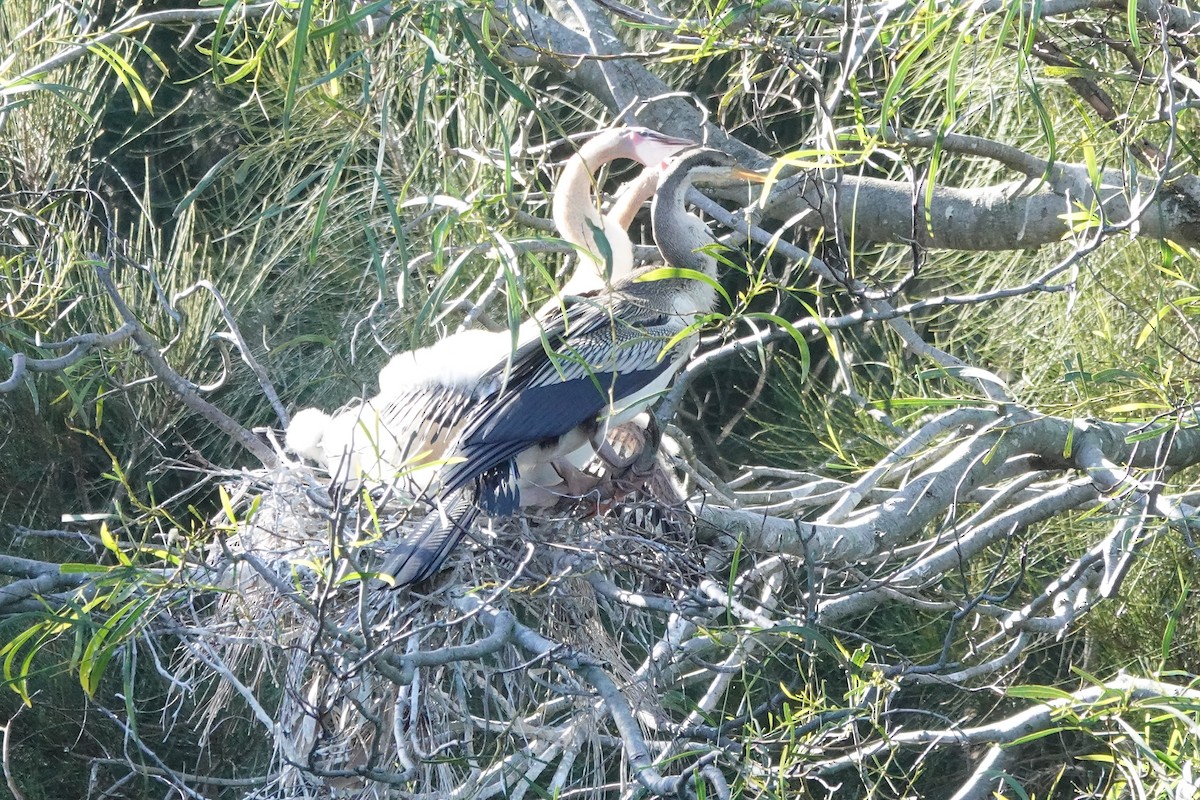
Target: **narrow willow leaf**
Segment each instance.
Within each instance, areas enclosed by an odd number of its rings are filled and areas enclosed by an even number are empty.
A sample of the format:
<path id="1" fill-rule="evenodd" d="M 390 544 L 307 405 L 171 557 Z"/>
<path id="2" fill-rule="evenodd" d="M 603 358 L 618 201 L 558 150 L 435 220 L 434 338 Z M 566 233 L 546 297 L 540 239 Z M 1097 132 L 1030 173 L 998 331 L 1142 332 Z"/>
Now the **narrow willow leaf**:
<path id="1" fill-rule="evenodd" d="M 289 130 L 298 95 L 303 68 L 306 62 L 315 0 L 300 0 L 296 26 L 292 43 L 292 53 L 286 89 L 282 119 L 282 127 L 285 131 Z"/>
<path id="2" fill-rule="evenodd" d="M 667 266 L 650 270 L 636 278 L 635 282 L 647 282 L 668 279 L 676 279 L 680 278 L 696 280 L 709 285 L 722 297 L 728 307 L 732 308 L 734 304 L 731 298 L 723 287 L 714 278 L 699 271 L 685 268 L 680 268 Z"/>

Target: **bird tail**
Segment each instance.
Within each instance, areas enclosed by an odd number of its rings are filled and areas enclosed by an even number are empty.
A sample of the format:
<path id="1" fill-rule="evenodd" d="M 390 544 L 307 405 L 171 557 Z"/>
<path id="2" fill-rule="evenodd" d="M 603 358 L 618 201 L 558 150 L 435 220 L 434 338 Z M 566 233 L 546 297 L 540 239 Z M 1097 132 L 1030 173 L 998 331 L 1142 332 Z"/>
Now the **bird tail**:
<path id="1" fill-rule="evenodd" d="M 378 572 L 393 578 L 393 587 L 398 588 L 423 581 L 437 572 L 474 521 L 479 512 L 472 488 L 456 491 L 437 501 L 433 510 L 415 529 L 404 538 L 386 558 Z"/>

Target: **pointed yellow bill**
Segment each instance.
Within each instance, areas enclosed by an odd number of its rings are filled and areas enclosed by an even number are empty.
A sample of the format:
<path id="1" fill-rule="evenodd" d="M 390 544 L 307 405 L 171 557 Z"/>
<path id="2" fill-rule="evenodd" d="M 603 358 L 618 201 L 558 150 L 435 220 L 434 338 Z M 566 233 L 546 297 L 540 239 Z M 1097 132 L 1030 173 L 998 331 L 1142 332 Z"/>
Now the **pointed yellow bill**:
<path id="1" fill-rule="evenodd" d="M 757 172 L 739 166 L 735 167 L 731 170 L 733 176 L 738 178 L 757 183 L 764 183 L 766 179 L 766 174 Z"/>

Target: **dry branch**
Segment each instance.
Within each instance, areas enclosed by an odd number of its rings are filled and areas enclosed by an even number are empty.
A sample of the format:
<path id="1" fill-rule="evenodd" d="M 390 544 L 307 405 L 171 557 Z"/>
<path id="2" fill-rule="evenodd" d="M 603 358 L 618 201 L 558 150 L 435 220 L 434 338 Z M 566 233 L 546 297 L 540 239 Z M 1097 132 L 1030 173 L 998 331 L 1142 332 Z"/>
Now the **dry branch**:
<path id="1" fill-rule="evenodd" d="M 65 350 L 69 348 L 70 352 L 54 358 L 32 359 L 21 353 L 14 353 L 11 357 L 11 373 L 8 379 L 0 383 L 0 393 L 13 391 L 21 385 L 29 372 L 42 373 L 59 372 L 77 363 L 89 354 L 99 349 L 111 348 L 130 337 L 134 331 L 134 326 L 128 323 L 109 334 L 86 333 L 75 336 L 61 342 L 47 343 L 38 343 L 39 348 Z"/>
<path id="2" fill-rule="evenodd" d="M 1006 744 L 1042 731 L 1055 724 L 1058 712 L 1063 709 L 1073 709 L 1081 716 L 1086 716 L 1090 706 L 1116 693 L 1120 693 L 1122 702 L 1135 703 L 1167 697 L 1200 700 L 1200 691 L 1180 685 L 1122 675 L 1107 683 L 1078 690 L 1066 697 L 1035 705 L 1015 715 L 981 726 L 935 730 L 898 731 L 889 736 L 888 741 L 858 750 L 850 756 L 831 760 L 815 766 L 819 771 L 832 772 L 854 765 L 895 747 L 923 746 L 950 743 L 962 746 L 982 744 Z"/>
<path id="3" fill-rule="evenodd" d="M 182 378 L 167 362 L 160 352 L 158 343 L 153 340 L 141 325 L 113 282 L 108 268 L 97 264 L 96 269 L 97 274 L 124 321 L 124 326 L 131 326 L 130 336 L 139 346 L 138 354 L 148 363 L 157 378 L 190 409 L 225 433 L 256 457 L 264 466 L 271 467 L 278 463 L 278 455 L 260 439 L 222 411 L 201 397 L 192 384 Z"/>

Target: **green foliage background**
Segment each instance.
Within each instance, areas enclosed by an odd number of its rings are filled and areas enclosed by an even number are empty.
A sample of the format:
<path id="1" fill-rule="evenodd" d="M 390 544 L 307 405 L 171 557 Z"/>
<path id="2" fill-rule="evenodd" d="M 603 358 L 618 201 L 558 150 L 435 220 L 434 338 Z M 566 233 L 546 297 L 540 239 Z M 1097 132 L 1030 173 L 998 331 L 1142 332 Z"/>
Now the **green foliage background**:
<path id="1" fill-rule="evenodd" d="M 0 355 L 57 356 L 41 343 L 121 326 L 92 267 L 113 264 L 119 287 L 177 370 L 198 384 L 219 380 L 224 362 L 211 334 L 226 327 L 211 293 L 166 301 L 202 280 L 218 288 L 287 407 L 338 405 L 367 390 L 390 353 L 433 340 L 460 320 L 440 313 L 443 301 L 463 294 L 495 300 L 488 311 L 513 322 L 547 295 L 566 251 L 527 253 L 514 265 L 489 255 L 512 241 L 552 238 L 543 223 L 558 150 L 541 146 L 612 121 L 603 105 L 556 72 L 513 62 L 483 3 L 301 3 L 254 8 L 203 6 L 203 21 L 129 30 L 48 71 L 39 67 L 84 37 L 67 5 L 8 0 L 0 8 L 0 39 L 10 44 L 0 64 L 0 259 Z M 1012 178 L 996 161 L 901 145 L 883 132 L 888 126 L 968 134 L 1010 144 L 1042 159 L 1131 167 L 1128 153 L 1142 142 L 1175 147 L 1178 170 L 1195 174 L 1195 113 L 1165 121 L 1123 57 L 1056 22 L 1033 26 L 1014 10 L 977 17 L 950 4 L 920 4 L 891 20 L 828 119 L 815 112 L 836 78 L 834 40 L 807 54 L 782 45 L 832 30 L 813 16 L 772 17 L 727 36 L 721 27 L 749 9 L 711 0 L 676 12 L 713 23 L 646 59 L 669 84 L 695 93 L 722 128 L 772 156 L 843 161 L 847 172 L 932 186 L 985 186 Z M 1076 238 L 1032 252 L 929 251 L 909 289 L 920 295 L 977 293 L 1026 281 L 1080 251 L 1071 292 L 1029 295 L 927 314 L 912 321 L 929 342 L 1003 376 L 1021 402 L 1049 413 L 1146 421 L 1195 401 L 1197 278 L 1194 251 L 1113 234 L 1092 249 L 1085 218 Z M 145 542 L 168 531 L 197 535 L 218 505 L 212 482 L 197 471 L 252 463 L 225 437 L 187 412 L 124 343 L 59 371 L 36 375 L 0 401 L 0 521 L 5 550 L 48 561 L 113 560 L 67 539 L 21 538 L 21 529 L 60 528 L 63 515 L 106 514 L 123 523 L 141 515 Z M 682 414 L 711 467 L 725 476 L 754 461 L 852 474 L 881 458 L 897 440 L 837 392 L 839 377 L 825 342 L 813 341 L 816 364 L 807 378 L 793 350 L 774 348 L 763 388 L 758 360 L 748 358 L 697 384 Z M 1192 550 L 1160 538 L 1138 563 L 1121 603 L 1095 612 L 1082 629 L 1031 658 L 1022 682 L 1074 687 L 1080 666 L 1093 674 L 1183 672 L 1192 679 L 1200 652 Z M 68 636 L 39 654 L 35 704 L 17 724 L 27 730 L 13 766 L 31 798 L 86 794 L 84 766 L 69 789 L 42 767 L 65 741 L 80 756 L 112 751 L 88 748 L 88 701 L 76 689 L 80 647 Z M 976 397 L 965 383 L 924 371 L 884 328 L 873 325 L 841 334 L 860 360 L 850 376 L 858 393 L 902 422 Z M 786 650 L 744 687 L 750 699 L 784 685 L 796 696 L 756 739 L 777 742 L 839 691 L 863 691 L 830 660 L 797 682 L 795 652 Z M 1137 751 L 1112 740 L 1108 751 L 1065 724 L 1055 754 L 1088 751 L 1098 760 L 1066 778 L 1055 763 L 1036 764 L 1029 796 L 1055 797 L 1061 785 L 1122 797 L 1121 767 L 1102 763 Z M 942 630 L 911 611 L 888 609 L 844 633 L 849 650 L 862 638 L 917 662 L 940 651 Z M 832 239 L 802 241 L 877 286 L 893 284 L 913 268 L 908 246 Z M 1048 576 L 1111 522 L 1097 514 L 1056 519 L 1026 539 L 1032 574 Z M 1050 68 L 1029 55 L 1037 34 L 1065 40 L 1125 116 L 1121 127 L 1099 122 L 1069 83 L 1074 68 Z M 785 265 L 776 257 L 762 274 L 730 277 L 729 286 L 799 314 L 801 300 L 833 314 L 847 301 L 804 277 L 780 286 Z M 248 427 L 281 425 L 251 371 L 238 359 L 210 400 Z M 110 703 L 136 686 L 151 707 L 156 677 L 131 639 L 96 694 Z M 1106 10 L 1087 19 L 1123 36 L 1150 75 L 1168 58 L 1144 19 L 1131 28 Z M 780 780 L 739 787 L 746 796 L 785 796 L 790 762 L 749 738 L 746 755 Z M 1133 716 L 1164 759 L 1196 755 L 1171 724 Z M 118 27 L 128 10 L 97 1 L 90 10 L 92 33 Z M 175 741 L 180 761 L 200 773 L 229 755 L 207 751 L 197 764 L 185 741 Z M 836 132 L 841 152 L 803 153 L 823 124 Z M 880 793 L 913 792 L 882 767 Z M 622 34 L 650 46 L 652 35 L 628 24 Z M 3 623 L 9 637 L 31 624 L 22 616 Z M 253 775 L 263 765 L 251 755 L 236 773 Z M 149 780 L 124 796 L 158 796 Z M 138 11 L 167 11 L 187 4 L 155 3 Z M 920 785 L 936 797 L 937 775 Z"/>

